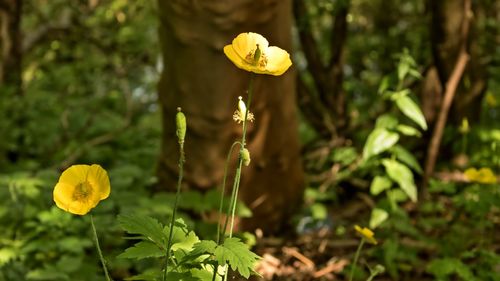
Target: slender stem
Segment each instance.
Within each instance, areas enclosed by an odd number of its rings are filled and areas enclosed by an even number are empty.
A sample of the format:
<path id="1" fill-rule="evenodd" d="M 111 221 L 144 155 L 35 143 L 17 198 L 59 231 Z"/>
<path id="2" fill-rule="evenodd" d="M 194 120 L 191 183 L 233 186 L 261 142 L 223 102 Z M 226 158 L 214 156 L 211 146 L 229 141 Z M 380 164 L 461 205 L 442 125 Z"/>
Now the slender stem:
<path id="1" fill-rule="evenodd" d="M 249 111 L 251 105 L 253 90 L 253 84 L 255 75 L 251 74 L 248 91 L 248 96 L 246 104 L 246 109 L 245 114 L 243 120 L 243 129 L 241 141 L 240 153 L 236 170 L 234 182 L 229 205 L 223 229 L 224 233 L 225 233 L 227 227 L 229 216 L 231 221 L 230 223 L 229 238 L 232 238 L 233 233 L 235 214 L 241 176 L 241 172 L 243 160 L 241 156 L 241 152 L 245 149 L 246 143 L 247 120 Z M 222 279 L 224 281 L 228 278 L 227 277 L 228 269 Z"/>
<path id="2" fill-rule="evenodd" d="M 230 160 L 234 147 L 239 144 L 241 145 L 241 143 L 237 141 L 233 143 L 227 155 L 226 161 L 225 163 L 223 180 L 222 182 L 221 195 L 219 207 L 219 214 L 217 224 L 221 221 L 221 218 L 223 206 L 224 197 L 225 193 L 225 189 L 227 177 L 228 168 Z M 221 229 L 219 225 L 218 225 L 217 230 L 217 244 L 221 244 Z M 225 225 L 223 229 L 224 229 L 224 234 L 227 225 Z"/>
<path id="3" fill-rule="evenodd" d="M 104 258 L 102 254 L 102 253 L 99 242 L 96 229 L 95 226 L 92 214 L 90 214 L 91 224 L 95 242 L 96 247 L 105 275 L 107 281 L 111 281 L 112 280 L 109 276 L 109 275 Z"/>
<path id="4" fill-rule="evenodd" d="M 219 208 L 217 224 L 217 245 L 220 245 L 223 241 L 223 237 L 224 237 L 228 222 L 228 216 L 226 216 L 223 228 L 221 229 L 219 224 L 221 220 L 223 206 L 227 176 L 228 168 L 230 160 L 233 150 L 236 145 L 242 145 L 237 141 L 232 144 L 227 156 L 224 169 L 224 173 L 221 191 L 220 201 Z M 218 267 L 218 262 L 214 266 L 214 270 L 212 278 L 212 281 L 215 281 Z M 231 201 L 234 195 L 234 188 L 231 196 Z M 232 204 L 232 200 L 229 205 L 230 207 Z"/>
<path id="5" fill-rule="evenodd" d="M 352 281 L 354 273 L 354 270 L 356 266 L 361 250 L 364 244 L 365 240 L 363 237 L 359 245 L 355 254 L 355 259 L 354 257 L 353 265 L 352 265 L 350 274 L 349 281 Z"/>
<path id="6" fill-rule="evenodd" d="M 176 214 L 178 202 L 178 199 L 180 194 L 181 186 L 183 175 L 183 168 L 185 160 L 184 153 L 184 143 L 179 141 L 179 159 L 178 163 L 179 169 L 179 173 L 177 185 L 177 189 L 174 204 L 172 216 L 170 224 L 169 235 L 167 245 L 166 257 L 165 266 L 163 277 L 163 281 L 166 281 L 168 273 L 168 265 L 170 257 L 170 251 L 172 244 L 173 233 Z"/>

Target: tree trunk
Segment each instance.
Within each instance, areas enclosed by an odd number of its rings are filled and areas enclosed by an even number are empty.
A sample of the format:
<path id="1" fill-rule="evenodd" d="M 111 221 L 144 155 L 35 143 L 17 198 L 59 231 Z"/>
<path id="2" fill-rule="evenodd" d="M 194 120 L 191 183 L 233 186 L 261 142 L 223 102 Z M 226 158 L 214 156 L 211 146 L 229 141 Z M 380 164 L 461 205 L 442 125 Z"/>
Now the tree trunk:
<path id="1" fill-rule="evenodd" d="M 272 44 L 291 52 L 291 2 L 287 0 L 257 0 L 197 1 L 173 0 L 169 1 L 158 1 L 161 24 L 160 29 L 164 66 L 159 88 L 160 103 L 163 111 L 163 139 L 158 171 L 160 188 L 171 190 L 175 187 L 177 171 L 177 147 L 174 118 L 177 106 L 182 107 L 187 117 L 188 127 L 185 148 L 186 152 L 185 183 L 190 188 L 204 190 L 219 186 L 222 180 L 225 160 L 231 144 L 241 136 L 241 126 L 232 121 L 232 115 L 236 108 L 238 96 L 244 96 L 251 74 L 235 67 L 223 53 L 222 48 L 240 33 L 250 31 L 260 33 Z M 300 161 L 295 102 L 295 72 L 290 70 L 282 76 L 277 77 L 258 75 L 255 80 L 251 112 L 255 114 L 255 122 L 249 124 L 248 145 L 252 159 L 250 166 L 243 169 L 240 193 L 243 200 L 253 209 L 254 216 L 242 226 L 248 228 L 260 227 L 266 230 L 276 230 L 284 220 L 299 204 L 303 189 L 303 174 Z"/>
<path id="2" fill-rule="evenodd" d="M 463 10 L 464 0 L 443 0 L 441 1 L 429 1 L 432 18 L 431 31 L 432 47 L 434 62 L 439 76 L 439 80 L 443 89 L 455 65 L 461 44 L 467 39 L 467 50 L 470 55 L 470 59 L 458 89 L 454 100 L 450 118 L 454 123 L 459 124 L 464 117 L 468 118 L 471 123 L 478 121 L 482 98 L 487 87 L 487 61 L 484 57 L 483 47 L 479 45 L 477 36 L 483 32 L 479 31 L 476 24 L 478 13 L 481 9 L 480 3 L 473 7 L 474 13 L 471 24 L 471 28 L 468 38 L 464 38 L 460 30 L 464 17 L 473 15 L 466 15 Z"/>
<path id="3" fill-rule="evenodd" d="M 21 82 L 22 84 L 21 76 L 22 48 L 21 25 L 22 0 L 0 0 L 0 47 L 1 51 L 0 66 L 0 85 L 5 89 L 16 94 L 21 95 L 22 91 Z"/>

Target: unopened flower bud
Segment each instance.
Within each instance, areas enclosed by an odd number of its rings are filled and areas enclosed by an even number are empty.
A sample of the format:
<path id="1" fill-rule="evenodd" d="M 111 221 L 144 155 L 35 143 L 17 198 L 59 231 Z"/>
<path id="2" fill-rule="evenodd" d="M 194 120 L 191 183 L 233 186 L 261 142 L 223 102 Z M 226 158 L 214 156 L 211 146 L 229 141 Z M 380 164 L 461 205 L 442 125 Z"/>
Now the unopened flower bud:
<path id="1" fill-rule="evenodd" d="M 243 161 L 243 164 L 248 167 L 251 161 L 249 150 L 247 148 L 243 148 L 240 152 L 240 156 Z"/>
<path id="2" fill-rule="evenodd" d="M 180 107 L 178 107 L 177 110 L 178 111 L 176 115 L 176 134 L 178 138 L 179 143 L 183 145 L 186 133 L 186 118 Z"/>

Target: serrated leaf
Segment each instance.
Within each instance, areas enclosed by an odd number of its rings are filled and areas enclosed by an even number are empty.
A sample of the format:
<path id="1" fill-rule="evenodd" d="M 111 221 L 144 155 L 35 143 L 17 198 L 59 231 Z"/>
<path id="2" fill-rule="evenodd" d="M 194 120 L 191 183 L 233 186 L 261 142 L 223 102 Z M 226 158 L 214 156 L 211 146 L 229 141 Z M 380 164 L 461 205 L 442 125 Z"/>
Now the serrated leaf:
<path id="1" fill-rule="evenodd" d="M 411 136 L 420 137 L 422 136 L 421 132 L 415 128 L 407 125 L 401 124 L 400 124 L 396 126 L 396 130 L 402 134 L 407 136 Z"/>
<path id="2" fill-rule="evenodd" d="M 215 256 L 219 264 L 223 264 L 228 263 L 232 269 L 232 270 L 237 271 L 245 278 L 249 277 L 251 272 L 253 272 L 253 268 L 255 263 L 260 257 L 258 256 L 249 249 L 246 244 L 245 244 L 238 239 L 239 238 L 228 238 L 224 241 L 223 245 L 218 246 L 215 251 Z"/>
<path id="3" fill-rule="evenodd" d="M 118 258 L 141 259 L 153 257 L 160 257 L 165 255 L 165 251 L 161 249 L 155 244 L 149 241 L 142 241 L 138 243 L 137 243 L 133 246 L 128 248 L 121 254 L 117 256 Z"/>
<path id="4" fill-rule="evenodd" d="M 392 184 L 392 182 L 388 177 L 382 176 L 376 176 L 373 180 L 370 187 L 370 193 L 375 196 L 376 195 L 380 194 L 383 191 L 390 188 Z"/>
<path id="5" fill-rule="evenodd" d="M 391 148 L 391 152 L 400 160 L 416 171 L 417 173 L 422 174 L 423 172 L 421 167 L 419 163 L 412 153 L 407 150 L 403 147 L 399 145 L 396 145 Z"/>
<path id="6" fill-rule="evenodd" d="M 123 229 L 128 232 L 132 234 L 137 234 L 141 235 L 159 245 L 166 247 L 165 236 L 163 232 L 163 228 L 162 224 L 155 219 L 151 217 L 143 215 L 132 214 L 128 215 L 118 215 L 118 221 Z"/>
<path id="7" fill-rule="evenodd" d="M 389 149 L 395 144 L 396 144 L 399 139 L 399 134 L 389 131 L 383 128 L 375 128 L 370 134 L 367 139 L 363 152 L 363 157 L 365 160 L 371 157 Z"/>
<path id="8" fill-rule="evenodd" d="M 198 277 L 192 276 L 194 275 L 190 272 L 171 272 L 168 274 L 168 278 L 167 280 L 186 281 L 194 281 L 211 280 L 209 279 L 201 279 Z"/>
<path id="9" fill-rule="evenodd" d="M 389 215 L 388 215 L 387 211 L 378 208 L 374 208 L 371 213 L 371 215 L 369 225 L 371 229 L 375 229 L 377 227 L 387 219 Z"/>
<path id="10" fill-rule="evenodd" d="M 196 243 L 200 241 L 196 234 L 192 231 L 190 231 L 186 233 L 183 229 L 176 227 L 174 227 L 174 231 L 172 240 L 172 244 L 171 249 L 174 251 L 181 249 L 188 251 L 190 251 Z"/>
<path id="11" fill-rule="evenodd" d="M 413 175 L 410 169 L 406 166 L 402 164 L 395 160 L 389 159 L 383 159 L 382 162 L 385 168 L 387 173 L 391 179 L 398 183 L 401 188 L 408 196 L 413 202 L 417 202 L 417 189 L 415 185 Z"/>
<path id="12" fill-rule="evenodd" d="M 423 130 L 427 130 L 427 124 L 425 120 L 424 116 L 418 105 L 409 97 L 409 96 L 405 95 L 403 96 L 399 96 L 395 98 L 395 102 L 398 107 L 402 112 L 405 115 L 419 125 Z"/>
<path id="13" fill-rule="evenodd" d="M 190 253 L 189 255 L 192 256 L 197 256 L 205 254 L 214 254 L 217 247 L 217 243 L 211 240 L 202 240 L 195 244 L 194 243 L 193 249 Z"/>

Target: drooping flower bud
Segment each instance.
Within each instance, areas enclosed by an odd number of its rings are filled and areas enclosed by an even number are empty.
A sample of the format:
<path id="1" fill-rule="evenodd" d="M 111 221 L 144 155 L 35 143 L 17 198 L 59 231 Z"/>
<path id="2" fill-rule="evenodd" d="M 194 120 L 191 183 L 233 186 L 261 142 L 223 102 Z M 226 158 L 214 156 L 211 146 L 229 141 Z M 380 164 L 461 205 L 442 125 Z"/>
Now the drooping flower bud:
<path id="1" fill-rule="evenodd" d="M 243 161 L 243 164 L 248 167 L 251 161 L 249 150 L 247 148 L 243 148 L 240 152 L 240 156 Z"/>
<path id="2" fill-rule="evenodd" d="M 176 134 L 178 138 L 179 143 L 183 145 L 184 141 L 186 133 L 186 118 L 180 107 L 177 108 L 176 121 Z"/>

